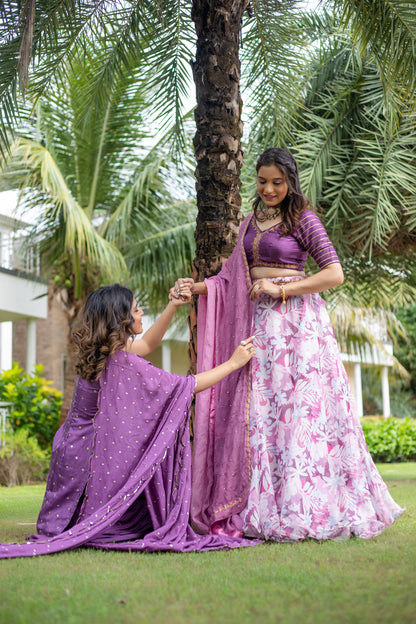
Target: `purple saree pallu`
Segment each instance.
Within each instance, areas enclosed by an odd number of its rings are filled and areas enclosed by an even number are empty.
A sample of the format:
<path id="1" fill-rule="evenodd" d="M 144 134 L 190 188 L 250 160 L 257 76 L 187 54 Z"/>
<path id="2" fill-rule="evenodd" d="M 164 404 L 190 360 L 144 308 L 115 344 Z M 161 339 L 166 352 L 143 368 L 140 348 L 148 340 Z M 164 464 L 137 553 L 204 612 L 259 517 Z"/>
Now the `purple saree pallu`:
<path id="1" fill-rule="evenodd" d="M 83 546 L 131 551 L 197 551 L 255 545 L 254 541 L 218 536 L 202 536 L 195 534 L 189 523 L 190 491 L 190 447 L 188 421 L 195 380 L 193 376 L 185 377 L 164 372 L 138 356 L 118 350 L 109 360 L 99 382 L 77 381 L 71 406 L 66 422 L 56 435 L 45 497 L 38 521 L 38 534 L 29 537 L 24 544 L 0 544 L 0 558 L 25 557 L 52 553 Z"/>
<path id="2" fill-rule="evenodd" d="M 198 371 L 228 358 L 241 339 L 253 335 L 256 354 L 241 375 L 230 376 L 197 396 L 196 406 L 191 517 L 199 532 L 239 535 L 278 541 L 295 541 L 307 538 L 320 539 L 342 539 L 353 535 L 366 539 L 378 535 L 404 511 L 391 497 L 368 451 L 359 419 L 354 412 L 349 384 L 324 301 L 318 294 L 292 296 L 284 306 L 281 299 L 262 294 L 254 305 L 247 296 L 251 281 L 243 243 L 244 235 L 250 216 L 241 225 L 237 246 L 219 274 L 206 280 L 208 296 L 199 298 L 198 319 Z M 300 277 L 271 280 L 290 281 Z"/>

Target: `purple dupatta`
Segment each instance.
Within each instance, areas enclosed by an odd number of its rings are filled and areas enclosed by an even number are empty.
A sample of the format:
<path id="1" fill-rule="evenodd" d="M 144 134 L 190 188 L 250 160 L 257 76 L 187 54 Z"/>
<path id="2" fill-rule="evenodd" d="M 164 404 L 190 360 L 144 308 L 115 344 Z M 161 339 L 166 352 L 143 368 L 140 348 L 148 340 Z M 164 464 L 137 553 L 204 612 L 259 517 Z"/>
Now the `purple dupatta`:
<path id="1" fill-rule="evenodd" d="M 249 433 L 249 410 L 250 366 L 244 366 L 211 388 L 199 393 L 196 398 L 195 431 L 192 472 L 191 519 L 197 531 L 206 534 L 215 522 L 226 519 L 227 532 L 239 533 L 243 523 L 238 514 L 244 509 L 249 491 L 251 476 Z M 238 242 L 231 255 L 224 264 L 219 274 L 206 280 L 208 295 L 199 297 L 198 310 L 198 350 L 197 371 L 201 372 L 220 364 L 229 358 L 242 339 L 251 336 L 254 305 L 249 296 L 248 291 L 251 281 L 243 243 L 244 236 L 250 219 L 251 213 L 240 226 Z"/>

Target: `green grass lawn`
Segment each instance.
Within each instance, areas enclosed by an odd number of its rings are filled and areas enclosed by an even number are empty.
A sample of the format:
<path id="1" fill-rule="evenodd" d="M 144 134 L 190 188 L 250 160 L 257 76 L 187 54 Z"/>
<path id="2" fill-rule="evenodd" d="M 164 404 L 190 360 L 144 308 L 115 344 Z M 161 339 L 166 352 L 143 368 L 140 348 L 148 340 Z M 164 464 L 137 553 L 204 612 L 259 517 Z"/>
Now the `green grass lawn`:
<path id="1" fill-rule="evenodd" d="M 305 542 L 297 544 L 264 544 L 256 547 L 225 552 L 211 552 L 199 554 L 148 554 L 107 552 L 84 549 L 35 558 L 0 561 L 0 624 L 11 624 L 76 624 L 139 624 L 143 622 L 155 624 L 201 623 L 340 624 L 416 624 L 416 463 L 378 465 L 396 501 L 406 508 L 405 514 L 388 531 L 369 541 L 354 539 L 343 542 Z M 22 541 L 25 535 L 33 531 L 44 488 L 40 486 L 0 488 L 0 541 Z"/>

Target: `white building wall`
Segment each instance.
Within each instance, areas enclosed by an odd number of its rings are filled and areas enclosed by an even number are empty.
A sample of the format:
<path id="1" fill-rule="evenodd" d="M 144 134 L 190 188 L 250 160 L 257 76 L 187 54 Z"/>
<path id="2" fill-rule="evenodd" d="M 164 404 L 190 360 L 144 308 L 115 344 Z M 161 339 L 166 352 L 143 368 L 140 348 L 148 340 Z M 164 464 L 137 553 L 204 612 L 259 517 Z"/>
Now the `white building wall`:
<path id="1" fill-rule="evenodd" d="M 5 370 L 9 370 L 12 366 L 12 322 L 0 322 L 0 371 Z"/>
<path id="2" fill-rule="evenodd" d="M 12 322 L 18 320 L 26 320 L 28 324 L 28 334 L 26 349 L 26 370 L 32 370 L 36 360 L 36 319 L 47 319 L 48 306 L 47 295 L 47 284 L 39 278 L 39 256 L 36 246 L 27 249 L 27 253 L 22 253 L 22 243 L 27 235 L 28 224 L 14 218 L 12 211 L 6 200 L 2 201 L 7 193 L 3 193 L 0 202 L 0 369 L 5 370 L 10 368 L 12 364 Z"/>

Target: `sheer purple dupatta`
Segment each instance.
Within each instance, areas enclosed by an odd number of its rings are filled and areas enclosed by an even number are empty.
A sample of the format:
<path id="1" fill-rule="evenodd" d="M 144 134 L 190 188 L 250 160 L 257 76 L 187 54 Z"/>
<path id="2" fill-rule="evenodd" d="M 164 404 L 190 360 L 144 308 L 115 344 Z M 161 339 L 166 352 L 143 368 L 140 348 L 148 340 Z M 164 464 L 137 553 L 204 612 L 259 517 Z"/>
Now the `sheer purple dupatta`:
<path id="1" fill-rule="evenodd" d="M 250 369 L 248 365 L 230 375 L 213 387 L 198 394 L 196 400 L 195 433 L 193 454 L 191 516 L 193 524 L 198 532 L 207 533 L 214 524 L 219 521 L 228 534 L 240 535 L 242 523 L 238 513 L 243 510 L 247 499 L 251 478 L 249 433 L 249 381 Z M 251 214 L 240 227 L 239 240 L 230 257 L 224 264 L 219 274 L 205 281 L 208 291 L 208 296 L 200 296 L 198 306 L 198 352 L 197 371 L 202 372 L 222 363 L 229 358 L 242 339 L 250 337 L 252 328 L 253 304 L 247 294 L 251 281 L 243 245 L 243 239 Z"/>

